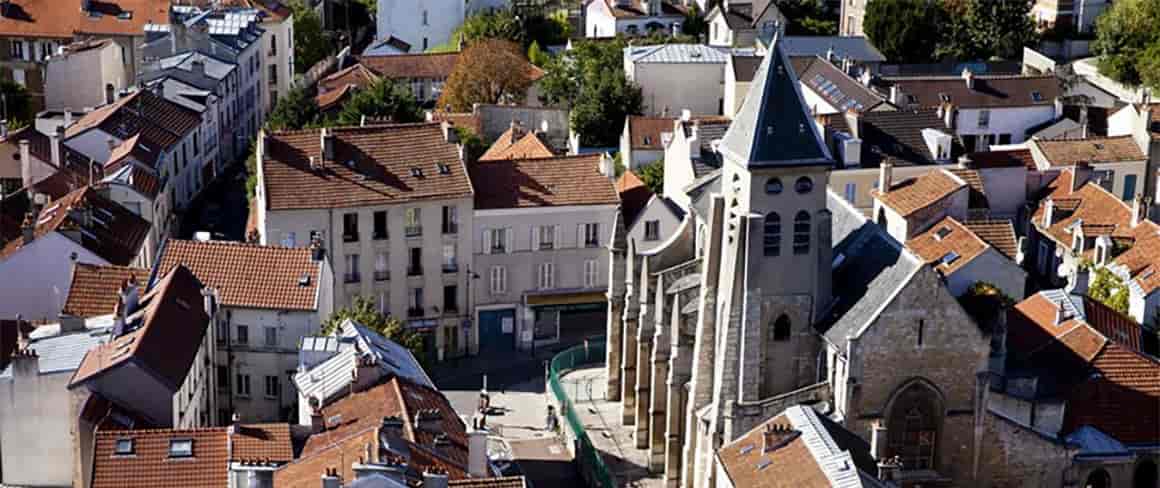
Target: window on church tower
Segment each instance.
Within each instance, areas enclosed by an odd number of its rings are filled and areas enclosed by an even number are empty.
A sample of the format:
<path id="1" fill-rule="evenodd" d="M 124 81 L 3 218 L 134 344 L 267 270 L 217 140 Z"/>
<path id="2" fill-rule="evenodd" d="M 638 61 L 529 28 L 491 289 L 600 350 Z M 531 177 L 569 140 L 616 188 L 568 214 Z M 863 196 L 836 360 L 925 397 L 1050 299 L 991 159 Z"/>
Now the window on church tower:
<path id="1" fill-rule="evenodd" d="M 794 237 L 793 246 L 794 254 L 806 254 L 809 252 L 810 240 L 810 215 L 804 211 L 799 211 L 796 215 L 794 221 Z"/>
<path id="2" fill-rule="evenodd" d="M 767 194 L 780 194 L 783 189 L 783 184 L 779 178 L 774 177 L 767 180 L 765 190 Z"/>
<path id="3" fill-rule="evenodd" d="M 773 340 L 778 342 L 789 341 L 791 334 L 791 324 L 789 319 L 785 314 L 781 314 L 776 320 L 773 325 Z"/>
<path id="4" fill-rule="evenodd" d="M 800 194 L 805 194 L 810 192 L 813 188 L 813 183 L 811 179 L 804 176 L 797 179 L 795 183 L 795 191 Z"/>
<path id="5" fill-rule="evenodd" d="M 780 217 L 776 212 L 772 212 L 766 215 L 764 225 L 764 239 L 763 243 L 765 256 L 780 256 L 781 229 L 781 222 Z"/>

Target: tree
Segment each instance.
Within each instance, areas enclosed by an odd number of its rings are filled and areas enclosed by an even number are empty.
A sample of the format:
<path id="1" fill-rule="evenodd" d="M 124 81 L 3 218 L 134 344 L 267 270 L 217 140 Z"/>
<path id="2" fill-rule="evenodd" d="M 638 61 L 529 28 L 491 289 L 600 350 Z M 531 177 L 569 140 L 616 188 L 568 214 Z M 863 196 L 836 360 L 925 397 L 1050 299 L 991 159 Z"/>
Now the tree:
<path id="1" fill-rule="evenodd" d="M 1102 73 L 1122 83 L 1133 86 L 1143 85 L 1155 90 L 1160 90 L 1160 31 L 1157 27 L 1157 19 L 1160 19 L 1160 0 L 1124 0 L 1113 3 L 1106 12 L 1097 19 L 1096 38 L 1092 45 L 1093 52 L 1100 56 L 1099 67 Z"/>
<path id="2" fill-rule="evenodd" d="M 474 162 L 485 153 L 488 147 L 483 141 L 472 129 L 464 127 L 457 127 L 455 129 L 459 142 L 464 147 L 465 159 L 468 162 Z"/>
<path id="3" fill-rule="evenodd" d="M 561 45 L 567 43 L 572 31 L 572 27 L 567 18 L 567 9 L 560 9 L 546 16 L 537 14 L 523 16 L 523 30 L 525 34 L 524 43 L 529 44 L 536 41 L 543 46 Z"/>
<path id="4" fill-rule="evenodd" d="M 493 39 L 486 39 L 473 43 L 461 53 L 455 67 L 446 82 L 438 103 L 439 107 L 451 107 L 452 111 L 469 112 L 476 103 L 491 104 L 503 102 L 522 102 L 531 83 L 531 65 L 524 56 L 522 48 L 517 43 Z"/>
<path id="5" fill-rule="evenodd" d="M 783 0 L 776 5 L 786 17 L 788 22 L 786 29 L 786 35 L 825 36 L 832 36 L 837 35 L 838 27 L 838 19 L 835 15 L 827 13 L 823 8 L 823 3 L 815 0 Z"/>
<path id="6" fill-rule="evenodd" d="M 1106 268 L 1100 267 L 1092 270 L 1094 275 L 1088 289 L 1088 296 L 1121 313 L 1128 313 L 1129 290 L 1121 279 Z"/>
<path id="7" fill-rule="evenodd" d="M 419 107 L 409 87 L 388 79 L 382 79 L 355 93 L 343 106 L 341 110 L 332 121 L 332 125 L 359 125 L 364 117 L 387 118 L 395 122 L 403 123 L 420 121 L 422 117 Z"/>
<path id="8" fill-rule="evenodd" d="M 511 10 L 502 9 L 495 11 L 480 13 L 467 17 L 462 24 L 455 31 L 452 36 L 452 41 L 457 44 L 461 43 L 465 45 L 487 39 L 495 39 L 506 40 L 519 43 L 524 42 L 525 32 L 520 20 Z"/>
<path id="9" fill-rule="evenodd" d="M 986 333 L 1002 333 L 1006 331 L 997 330 L 1000 313 L 1014 304 L 1014 300 L 1005 294 L 996 286 L 988 282 L 978 281 L 971 285 L 965 293 L 959 297 L 959 301 L 963 308 Z"/>
<path id="10" fill-rule="evenodd" d="M 944 22 L 946 15 L 940 3 L 923 0 L 871 0 L 867 5 L 863 24 L 865 33 L 870 40 L 891 62 L 918 63 L 934 61 L 934 54 L 940 38 L 940 29 Z"/>
<path id="11" fill-rule="evenodd" d="M 681 34 L 695 38 L 699 41 L 704 35 L 707 35 L 709 29 L 708 24 L 696 3 L 692 3 L 686 12 L 685 19 L 681 26 Z"/>
<path id="12" fill-rule="evenodd" d="M 34 115 L 31 100 L 25 87 L 9 79 L 0 79 L 0 108 L 3 112 L 1 117 L 8 121 L 10 130 L 30 124 Z"/>
<path id="13" fill-rule="evenodd" d="M 543 51 L 537 41 L 533 41 L 528 48 L 527 56 L 529 61 L 536 66 L 546 66 L 550 60 L 549 54 Z"/>
<path id="14" fill-rule="evenodd" d="M 638 176 L 645 185 L 651 191 L 655 194 L 661 194 L 664 186 L 664 162 L 663 158 L 640 167 L 635 171 Z"/>
<path id="15" fill-rule="evenodd" d="M 968 0 L 964 2 L 950 4 L 950 20 L 943 31 L 943 41 L 937 51 L 937 55 L 960 59 L 988 59 L 992 58 L 1013 59 L 1020 59 L 1023 47 L 1035 44 L 1038 39 L 1034 22 L 1030 16 L 1031 2 L 1024 0 Z"/>
<path id="16" fill-rule="evenodd" d="M 321 329 L 323 334 L 332 334 L 337 331 L 345 320 L 349 319 L 374 331 L 408 349 L 423 363 L 426 359 L 423 346 L 423 339 L 419 334 L 405 328 L 404 324 L 394 317 L 386 315 L 378 311 L 373 301 L 365 297 L 359 296 L 354 299 L 353 304 L 349 307 L 336 310 L 322 323 Z"/>
<path id="17" fill-rule="evenodd" d="M 306 88 L 300 87 L 294 87 L 278 100 L 266 121 L 267 127 L 272 130 L 300 129 L 315 121 L 319 114 L 318 107 Z"/>
<path id="18" fill-rule="evenodd" d="M 547 67 L 545 76 L 540 80 L 541 102 L 550 106 L 570 108 L 572 128 L 580 135 L 581 145 L 603 147 L 615 146 L 619 139 L 626 116 L 641 113 L 642 97 L 640 87 L 626 79 L 622 65 L 622 50 L 626 45 L 622 39 L 610 42 L 579 42 L 570 50 L 552 59 Z"/>
<path id="19" fill-rule="evenodd" d="M 303 73 L 310 69 L 313 65 L 326 58 L 330 51 L 330 46 L 324 34 L 321 20 L 317 13 L 302 0 L 290 0 L 289 5 L 293 13 L 293 23 L 295 50 L 295 68 L 297 72 Z"/>

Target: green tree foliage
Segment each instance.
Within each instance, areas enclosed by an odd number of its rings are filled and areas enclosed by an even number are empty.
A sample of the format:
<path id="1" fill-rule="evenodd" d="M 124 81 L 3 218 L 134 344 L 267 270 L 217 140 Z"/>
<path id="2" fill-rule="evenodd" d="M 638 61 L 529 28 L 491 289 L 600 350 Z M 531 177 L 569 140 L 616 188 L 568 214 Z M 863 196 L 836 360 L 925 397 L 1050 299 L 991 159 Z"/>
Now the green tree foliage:
<path id="1" fill-rule="evenodd" d="M 1005 294 L 996 286 L 990 283 L 980 281 L 971 285 L 963 295 L 959 297 L 959 301 L 963 308 L 985 332 L 991 333 L 996 326 L 999 315 L 1003 310 L 1013 305 L 1015 300 Z"/>
<path id="2" fill-rule="evenodd" d="M 456 65 L 444 85 L 443 91 L 438 102 L 439 107 L 451 107 L 452 111 L 463 112 L 470 111 L 475 103 L 490 104 L 505 102 L 522 102 L 531 84 L 531 65 L 525 57 L 522 48 L 514 42 L 496 39 L 484 39 L 475 42 L 463 50 Z"/>
<path id="3" fill-rule="evenodd" d="M 535 41 L 542 46 L 556 45 L 566 43 L 571 33 L 571 26 L 567 20 L 567 11 L 560 11 L 547 15 L 518 15 L 509 8 L 475 14 L 468 17 L 452 36 L 451 44 L 456 46 L 460 44 L 467 45 L 479 40 L 490 39 L 506 40 L 529 46 Z"/>
<path id="4" fill-rule="evenodd" d="M 786 30 L 786 35 L 821 36 L 833 36 L 838 34 L 838 18 L 833 14 L 827 13 L 823 6 L 823 2 L 812 0 L 784 0 L 776 4 L 789 21 Z"/>
<path id="5" fill-rule="evenodd" d="M 1023 48 L 1037 43 L 1039 38 L 1030 14 L 1031 2 L 1024 0 L 969 0 L 960 4 L 950 4 L 948 14 L 950 21 L 943 29 L 942 42 L 936 54 L 957 59 L 988 59 L 992 58 L 1011 59 L 1021 58 Z"/>
<path id="6" fill-rule="evenodd" d="M 1101 267 L 1091 270 L 1093 275 L 1088 290 L 1088 295 L 1092 298 L 1117 311 L 1123 313 L 1128 313 L 1129 290 L 1122 280 L 1110 271 Z"/>
<path id="7" fill-rule="evenodd" d="M 533 41 L 529 47 L 527 53 L 528 60 L 533 64 L 537 66 L 546 66 L 550 60 L 550 55 L 541 49 L 540 45 L 537 41 Z"/>
<path id="8" fill-rule="evenodd" d="M 314 122 L 319 115 L 318 107 L 307 89 L 300 87 L 294 87 L 280 98 L 266 120 L 267 127 L 271 130 L 277 130 L 300 129 Z"/>
<path id="9" fill-rule="evenodd" d="M 655 194 L 661 194 L 663 189 L 664 179 L 664 160 L 658 160 L 638 168 L 635 172 L 648 189 Z"/>
<path id="10" fill-rule="evenodd" d="M 1154 90 L 1160 90 L 1160 0 L 1121 0 L 1113 3 L 1106 12 L 1097 19 L 1096 39 L 1092 46 L 1093 51 L 1100 56 L 1099 67 L 1102 73 L 1123 83 L 1134 86 L 1144 85 Z"/>
<path id="11" fill-rule="evenodd" d="M 10 79 L 0 79 L 0 96 L 4 97 L 0 100 L 0 107 L 3 111 L 2 117 L 8 120 L 10 129 L 14 129 L 31 124 L 34 114 L 30 96 L 25 88 Z"/>
<path id="12" fill-rule="evenodd" d="M 572 27 L 567 18 L 567 10 L 561 9 L 546 15 L 529 15 L 523 16 L 523 29 L 525 33 L 524 44 L 537 42 L 543 46 L 561 45 L 566 43 L 571 35 Z"/>
<path id="13" fill-rule="evenodd" d="M 463 145 L 466 161 L 470 163 L 478 160 L 487 149 L 487 145 L 483 141 L 471 128 L 460 127 L 455 128 L 459 142 Z"/>
<path id="14" fill-rule="evenodd" d="M 424 353 L 422 337 L 413 331 L 406 329 L 403 323 L 394 317 L 385 315 L 379 312 L 373 301 L 368 298 L 360 296 L 355 298 L 352 306 L 336 310 L 322 324 L 322 334 L 331 334 L 338 330 L 343 322 L 349 319 L 376 332 L 408 349 L 423 363 L 426 359 Z"/>
<path id="15" fill-rule="evenodd" d="M 681 34 L 700 40 L 708 34 L 709 29 L 708 24 L 696 3 L 692 3 L 686 13 L 685 18 L 681 26 Z"/>
<path id="16" fill-rule="evenodd" d="M 912 63 L 932 62 L 940 39 L 940 30 L 945 20 L 946 14 L 940 3 L 923 0 L 872 0 L 867 4 L 863 27 L 868 39 L 892 62 Z"/>
<path id="17" fill-rule="evenodd" d="M 578 42 L 573 49 L 553 58 L 546 68 L 546 75 L 540 80 L 541 100 L 546 105 L 571 109 L 571 121 L 573 129 L 580 135 L 581 143 L 586 146 L 603 147 L 616 146 L 626 116 L 641 113 L 642 97 L 640 87 L 628 80 L 623 71 L 622 51 L 626 44 L 621 40 L 611 42 Z"/>
<path id="18" fill-rule="evenodd" d="M 330 52 L 330 46 L 324 34 L 321 20 L 317 13 L 305 3 L 305 0 L 290 0 L 288 6 L 292 9 L 295 50 L 294 57 L 296 72 L 303 73 L 315 64 L 325 58 Z"/>
<path id="19" fill-rule="evenodd" d="M 409 87 L 388 79 L 383 79 L 356 93 L 344 104 L 341 110 L 332 121 L 332 125 L 357 125 L 361 123 L 363 117 L 388 118 L 399 123 L 420 121 L 422 116 L 417 103 Z"/>

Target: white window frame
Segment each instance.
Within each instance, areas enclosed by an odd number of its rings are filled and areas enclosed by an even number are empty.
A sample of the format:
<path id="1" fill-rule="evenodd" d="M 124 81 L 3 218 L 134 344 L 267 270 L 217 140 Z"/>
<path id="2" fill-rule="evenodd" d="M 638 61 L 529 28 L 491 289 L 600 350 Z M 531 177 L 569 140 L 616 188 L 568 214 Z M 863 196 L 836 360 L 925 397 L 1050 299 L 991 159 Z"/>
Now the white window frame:
<path id="1" fill-rule="evenodd" d="M 598 264 L 596 260 L 586 260 L 584 263 L 584 284 L 585 288 L 595 288 L 596 286 L 598 274 Z"/>
<path id="2" fill-rule="evenodd" d="M 644 241 L 656 241 L 660 240 L 660 219 L 655 219 L 653 220 L 648 220 L 644 222 Z M 655 232 L 650 232 L 650 227 L 655 228 Z"/>
<path id="3" fill-rule="evenodd" d="M 553 289 L 555 284 L 554 263 L 547 262 L 545 263 L 541 263 L 537 268 L 537 288 L 543 290 Z"/>
<path id="4" fill-rule="evenodd" d="M 507 289 L 507 271 L 505 267 L 501 266 L 492 266 L 489 272 L 489 288 L 491 293 L 496 295 L 506 293 Z"/>
<path id="5" fill-rule="evenodd" d="M 251 394 L 250 375 L 242 373 L 237 373 L 235 377 L 235 392 L 236 396 L 249 397 Z"/>
<path id="6" fill-rule="evenodd" d="M 264 329 L 264 339 L 263 344 L 268 347 L 277 347 L 278 343 L 278 338 L 277 327 L 266 326 Z"/>

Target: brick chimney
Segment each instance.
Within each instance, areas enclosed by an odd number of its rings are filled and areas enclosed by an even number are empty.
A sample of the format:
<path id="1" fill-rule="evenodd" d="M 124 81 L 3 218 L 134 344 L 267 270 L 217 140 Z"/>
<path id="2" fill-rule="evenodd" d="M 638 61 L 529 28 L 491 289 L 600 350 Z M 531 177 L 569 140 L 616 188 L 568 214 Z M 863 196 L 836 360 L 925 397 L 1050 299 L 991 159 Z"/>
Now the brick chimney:
<path id="1" fill-rule="evenodd" d="M 892 178 L 893 164 L 889 161 L 881 161 L 879 168 L 878 190 L 882 193 L 886 193 L 889 192 L 892 184 Z"/>
<path id="2" fill-rule="evenodd" d="M 486 477 L 490 476 L 490 472 L 488 458 L 486 450 L 487 446 L 487 431 L 470 427 L 468 431 L 468 471 L 471 476 L 478 477 Z"/>
<path id="3" fill-rule="evenodd" d="M 310 398 L 311 408 L 311 431 L 314 435 L 325 430 L 325 420 L 319 403 L 316 398 Z"/>
<path id="4" fill-rule="evenodd" d="M 1043 224 L 1044 227 L 1049 227 L 1054 224 L 1054 202 L 1052 198 L 1048 198 L 1044 201 Z"/>

